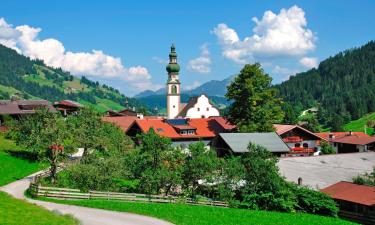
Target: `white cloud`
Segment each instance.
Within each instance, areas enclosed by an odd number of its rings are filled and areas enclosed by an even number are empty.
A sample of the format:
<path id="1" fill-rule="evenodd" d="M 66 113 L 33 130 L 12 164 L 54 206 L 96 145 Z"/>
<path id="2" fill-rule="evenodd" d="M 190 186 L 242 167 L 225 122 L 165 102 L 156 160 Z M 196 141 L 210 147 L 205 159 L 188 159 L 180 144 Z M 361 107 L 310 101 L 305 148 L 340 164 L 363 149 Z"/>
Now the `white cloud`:
<path id="1" fill-rule="evenodd" d="M 305 67 L 309 69 L 312 68 L 317 68 L 318 66 L 318 58 L 312 57 L 305 57 L 301 58 L 299 62 Z"/>
<path id="2" fill-rule="evenodd" d="M 146 68 L 141 66 L 126 68 L 122 63 L 120 58 L 108 55 L 100 50 L 93 50 L 90 52 L 72 52 L 66 50 L 62 42 L 53 38 L 41 39 L 38 37 L 42 29 L 31 27 L 27 25 L 18 26 L 14 28 L 13 25 L 7 23 L 4 18 L 0 18 L 0 43 L 15 50 L 19 53 L 34 59 L 41 59 L 48 65 L 54 67 L 60 67 L 65 70 L 77 75 L 85 75 L 91 77 L 117 79 L 125 81 L 137 91 L 145 90 L 142 87 L 152 87 L 151 82 L 151 76 Z"/>
<path id="3" fill-rule="evenodd" d="M 193 84 L 189 85 L 186 85 L 184 89 L 187 90 L 191 90 L 196 88 L 200 86 L 202 84 L 198 81 L 194 81 Z"/>
<path id="4" fill-rule="evenodd" d="M 189 61 L 188 64 L 188 69 L 199 73 L 210 73 L 211 71 L 211 62 L 209 48 L 208 50 L 207 44 L 205 44 L 200 47 L 201 51 L 201 52 L 200 56 L 196 58 Z"/>
<path id="5" fill-rule="evenodd" d="M 297 6 L 294 6 L 288 9 L 281 9 L 278 15 L 270 11 L 266 11 L 261 19 L 254 17 L 252 20 L 255 24 L 252 35 L 241 40 L 238 36 L 237 32 L 223 23 L 219 24 L 212 31 L 217 37 L 219 42 L 223 49 L 223 56 L 240 64 L 252 62 L 261 58 L 269 58 L 281 56 L 301 56 L 315 49 L 315 42 L 316 38 L 312 31 L 306 27 L 307 23 L 305 16 L 305 12 Z"/>

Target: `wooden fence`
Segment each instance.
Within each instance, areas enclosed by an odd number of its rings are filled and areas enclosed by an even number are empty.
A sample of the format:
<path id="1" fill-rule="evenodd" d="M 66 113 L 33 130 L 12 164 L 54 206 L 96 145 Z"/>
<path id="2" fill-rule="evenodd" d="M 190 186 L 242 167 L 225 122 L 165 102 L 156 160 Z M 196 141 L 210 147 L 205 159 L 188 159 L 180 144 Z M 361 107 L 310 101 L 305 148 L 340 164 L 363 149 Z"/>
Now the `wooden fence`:
<path id="1" fill-rule="evenodd" d="M 219 201 L 196 201 L 190 198 L 181 198 L 173 196 L 154 195 L 150 195 L 133 193 L 105 192 L 96 191 L 82 192 L 78 189 L 61 188 L 51 187 L 44 187 L 37 184 L 39 183 L 32 183 L 29 188 L 30 194 L 35 197 L 44 197 L 58 199 L 72 199 L 79 200 L 88 199 L 111 200 L 117 200 L 131 202 L 143 202 L 166 203 L 181 203 L 197 205 L 206 205 L 213 206 L 228 207 L 228 203 Z"/>

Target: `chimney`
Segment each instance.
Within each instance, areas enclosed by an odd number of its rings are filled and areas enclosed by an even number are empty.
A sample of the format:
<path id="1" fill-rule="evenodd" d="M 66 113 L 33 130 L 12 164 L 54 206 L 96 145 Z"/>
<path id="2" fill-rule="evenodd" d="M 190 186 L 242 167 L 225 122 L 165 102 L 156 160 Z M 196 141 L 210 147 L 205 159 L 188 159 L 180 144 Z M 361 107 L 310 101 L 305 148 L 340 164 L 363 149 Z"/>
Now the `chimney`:
<path id="1" fill-rule="evenodd" d="M 18 98 L 16 97 L 18 96 L 12 95 L 10 99 L 11 101 L 12 102 L 17 101 Z"/>
<path id="2" fill-rule="evenodd" d="M 143 119 L 144 117 L 142 113 L 137 113 L 137 118 L 139 119 Z"/>
<path id="3" fill-rule="evenodd" d="M 329 135 L 328 140 L 331 141 L 335 138 L 334 134 L 330 132 Z"/>
<path id="4" fill-rule="evenodd" d="M 301 186 L 302 186 L 302 178 L 300 176 L 298 179 L 298 185 Z"/>
<path id="5" fill-rule="evenodd" d="M 348 136 L 352 136 L 353 132 L 352 134 L 352 131 L 349 131 Z"/>

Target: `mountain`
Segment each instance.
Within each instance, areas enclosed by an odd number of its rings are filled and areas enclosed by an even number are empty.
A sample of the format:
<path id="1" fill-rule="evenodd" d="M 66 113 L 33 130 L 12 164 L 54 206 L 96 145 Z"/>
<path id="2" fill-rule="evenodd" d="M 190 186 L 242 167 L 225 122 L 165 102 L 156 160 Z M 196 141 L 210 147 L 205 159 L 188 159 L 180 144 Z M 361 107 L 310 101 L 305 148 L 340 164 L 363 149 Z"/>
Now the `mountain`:
<path id="1" fill-rule="evenodd" d="M 232 80 L 233 80 L 234 76 L 231 76 L 223 80 L 212 80 L 205 83 L 191 90 L 182 90 L 182 93 L 192 96 L 203 94 L 205 94 L 209 96 L 218 96 L 223 97 L 225 94 L 227 89 L 226 88 Z M 166 88 L 162 88 L 156 91 L 147 90 L 139 93 L 140 94 L 135 95 L 135 98 L 144 98 L 149 96 L 158 95 L 165 95 L 166 91 Z"/>
<path id="2" fill-rule="evenodd" d="M 279 90 L 279 95 L 294 108 L 294 110 L 299 112 L 310 107 L 319 106 L 318 119 L 323 126 L 337 130 L 341 130 L 344 124 L 357 119 L 368 113 L 375 112 L 375 41 L 372 41 L 360 47 L 351 49 L 341 52 L 334 56 L 322 61 L 317 69 L 313 69 L 293 76 L 288 80 L 276 86 Z"/>
<path id="3" fill-rule="evenodd" d="M 216 80 L 209 81 L 203 84 L 198 87 L 191 90 L 183 90 L 181 94 L 181 102 L 188 102 L 190 97 L 195 96 L 202 94 L 206 94 L 214 104 L 220 108 L 225 108 L 229 103 L 224 96 L 226 92 L 226 86 L 233 80 L 234 76 L 232 76 L 220 81 Z M 158 108 L 159 112 L 164 112 L 166 107 L 166 88 L 162 88 L 156 91 L 151 91 L 149 90 L 142 92 L 135 96 L 141 103 L 145 105 L 150 109 Z"/>
<path id="4" fill-rule="evenodd" d="M 26 99 L 45 99 L 53 102 L 65 99 L 73 100 L 85 105 L 91 106 L 101 112 L 111 109 L 118 110 L 123 108 L 126 97 L 117 90 L 106 85 L 102 85 L 97 82 L 92 81 L 83 76 L 80 78 L 74 76 L 60 68 L 54 68 L 46 66 L 41 60 L 34 60 L 19 54 L 15 51 L 0 44 L 0 99 L 9 99 L 11 95 L 20 94 Z M 141 107 L 141 105 L 135 98 L 129 98 L 129 104 L 132 106 Z"/>
<path id="5" fill-rule="evenodd" d="M 226 88 L 234 78 L 236 76 L 232 76 L 220 81 L 216 80 L 212 80 L 201 85 L 194 89 L 187 91 L 183 92 L 191 95 L 196 95 L 205 94 L 209 96 L 218 96 L 222 97 L 226 94 L 227 90 L 227 88 Z"/>
<path id="6" fill-rule="evenodd" d="M 148 90 L 143 91 L 133 97 L 137 98 L 141 98 L 155 95 L 165 95 L 166 91 L 165 87 L 160 89 L 156 91 Z"/>

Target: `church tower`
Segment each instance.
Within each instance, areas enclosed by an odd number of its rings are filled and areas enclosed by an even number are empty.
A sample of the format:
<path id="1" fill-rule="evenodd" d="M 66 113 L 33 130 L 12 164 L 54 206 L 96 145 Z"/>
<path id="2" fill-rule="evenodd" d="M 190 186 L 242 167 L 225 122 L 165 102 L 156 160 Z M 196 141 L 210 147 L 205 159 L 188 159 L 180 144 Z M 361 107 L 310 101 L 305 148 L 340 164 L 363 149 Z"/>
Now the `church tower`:
<path id="1" fill-rule="evenodd" d="M 177 63 L 177 55 L 176 53 L 174 44 L 172 44 L 171 49 L 169 56 L 169 63 L 166 67 L 166 69 L 168 73 L 168 77 L 166 89 L 167 91 L 167 115 L 168 119 L 172 119 L 176 118 L 180 111 L 180 88 L 179 73 L 180 67 Z"/>

